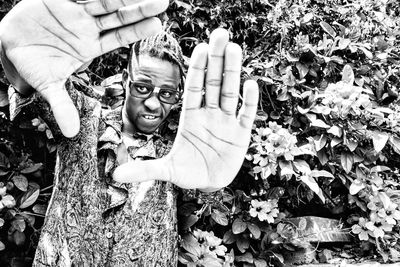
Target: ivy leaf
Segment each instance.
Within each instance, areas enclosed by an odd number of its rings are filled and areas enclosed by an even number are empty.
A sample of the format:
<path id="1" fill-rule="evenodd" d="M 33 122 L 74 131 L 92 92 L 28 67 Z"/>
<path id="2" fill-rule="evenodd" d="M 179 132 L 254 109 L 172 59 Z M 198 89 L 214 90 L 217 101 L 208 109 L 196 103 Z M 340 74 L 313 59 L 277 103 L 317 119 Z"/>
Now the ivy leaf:
<path id="1" fill-rule="evenodd" d="M 28 188 L 28 182 L 27 178 L 23 175 L 17 175 L 12 177 L 12 181 L 13 181 L 15 186 L 20 190 L 24 192 L 26 192 Z"/>
<path id="2" fill-rule="evenodd" d="M 334 29 L 327 23 L 323 21 L 321 23 L 320 21 L 320 26 L 322 27 L 324 31 L 328 33 L 330 36 L 334 38 L 336 35 L 336 33 Z"/>
<path id="3" fill-rule="evenodd" d="M 352 67 L 348 64 L 346 64 L 343 69 L 342 72 L 342 81 L 348 84 L 353 85 L 355 79 L 354 74 Z"/>
<path id="4" fill-rule="evenodd" d="M 317 156 L 321 164 L 324 165 L 329 161 L 327 154 L 325 151 L 325 149 L 323 149 L 317 152 Z"/>
<path id="5" fill-rule="evenodd" d="M 304 174 L 309 174 L 311 171 L 309 164 L 304 160 L 298 159 L 297 159 L 293 162 L 295 169 Z"/>
<path id="6" fill-rule="evenodd" d="M 378 131 L 373 131 L 372 134 L 373 145 L 376 152 L 379 153 L 384 147 L 389 139 L 389 135 L 386 133 Z"/>
<path id="7" fill-rule="evenodd" d="M 354 159 L 353 154 L 346 152 L 342 152 L 341 155 L 341 164 L 346 173 L 350 173 L 351 170 L 354 162 Z"/>
<path id="8" fill-rule="evenodd" d="M 229 222 L 226 214 L 218 210 L 216 210 L 214 209 L 211 215 L 211 218 L 217 223 L 224 226 L 228 225 Z"/>
<path id="9" fill-rule="evenodd" d="M 389 141 L 394 151 L 398 154 L 400 154 L 400 138 L 397 137 L 392 135 L 392 137 L 391 135 Z"/>
<path id="10" fill-rule="evenodd" d="M 259 227 L 255 224 L 253 223 L 249 223 L 247 226 L 248 229 L 255 239 L 259 239 L 261 235 L 261 231 Z"/>
<path id="11" fill-rule="evenodd" d="M 48 205 L 39 204 L 35 204 L 32 208 L 33 211 L 38 214 L 44 215 L 46 214 L 47 206 Z"/>
<path id="12" fill-rule="evenodd" d="M 3 251 L 5 248 L 5 244 L 4 243 L 0 241 L 0 251 Z"/>
<path id="13" fill-rule="evenodd" d="M 243 219 L 238 218 L 236 219 L 235 220 L 232 225 L 232 232 L 235 234 L 239 234 L 245 231 L 247 227 L 247 225 L 246 223 L 241 220 Z"/>
<path id="14" fill-rule="evenodd" d="M 327 137 L 323 134 L 319 137 L 321 138 L 316 138 L 318 139 L 314 141 L 315 145 L 315 147 L 316 151 L 320 151 L 323 147 L 324 148 L 327 142 Z"/>

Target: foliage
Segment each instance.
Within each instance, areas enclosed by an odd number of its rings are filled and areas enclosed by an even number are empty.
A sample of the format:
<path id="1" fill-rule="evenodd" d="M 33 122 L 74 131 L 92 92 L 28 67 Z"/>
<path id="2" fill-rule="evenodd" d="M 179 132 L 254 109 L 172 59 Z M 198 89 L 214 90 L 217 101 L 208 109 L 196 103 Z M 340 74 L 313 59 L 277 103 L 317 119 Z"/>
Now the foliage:
<path id="1" fill-rule="evenodd" d="M 244 48 L 243 79 L 257 79 L 261 90 L 259 109 L 246 159 L 235 181 L 228 187 L 213 194 L 206 194 L 190 190 L 181 192 L 178 205 L 179 229 L 181 236 L 179 258 L 182 265 L 193 266 L 284 266 L 284 251 L 311 246 L 297 234 L 301 229 L 288 222 L 287 218 L 305 215 L 340 218 L 348 231 L 360 242 L 356 244 L 364 255 L 380 255 L 383 261 L 400 261 L 399 229 L 400 211 L 399 157 L 400 151 L 399 62 L 400 8 L 395 0 L 249 0 L 243 1 L 173 0 L 167 13 L 161 16 L 166 28 L 175 33 L 187 57 L 195 45 L 207 40 L 212 29 L 222 26 L 229 29 L 232 39 Z M 0 249 L 6 249 L 3 258 L 32 257 L 44 207 L 47 202 L 51 182 L 53 141 L 40 118 L 23 117 L 25 121 L 8 122 L 5 110 L 1 119 L 0 174 L 0 225 Z M 95 60 L 85 75 L 92 83 L 99 84 L 104 78 L 120 72 L 127 60 L 127 49 L 122 49 Z M 4 9 L 8 9 L 14 4 L 7 0 Z M 29 125 L 28 129 L 21 130 L 20 125 Z M 13 256 L 11 251 L 20 251 Z M 28 198 L 32 203 L 25 204 Z"/>

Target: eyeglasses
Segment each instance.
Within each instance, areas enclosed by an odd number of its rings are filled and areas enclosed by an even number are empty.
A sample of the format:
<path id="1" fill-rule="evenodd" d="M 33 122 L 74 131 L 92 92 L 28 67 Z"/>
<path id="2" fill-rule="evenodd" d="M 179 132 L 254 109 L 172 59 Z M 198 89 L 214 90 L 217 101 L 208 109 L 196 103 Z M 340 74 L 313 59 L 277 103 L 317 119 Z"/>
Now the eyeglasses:
<path id="1" fill-rule="evenodd" d="M 159 101 L 164 103 L 171 104 L 175 104 L 180 100 L 181 94 L 178 90 L 169 88 L 163 88 L 157 87 L 149 83 L 141 82 L 137 81 L 133 81 L 132 82 L 130 78 L 128 80 L 128 84 L 130 92 L 131 95 L 135 97 L 145 99 L 149 98 L 152 94 L 154 92 L 155 92 Z"/>

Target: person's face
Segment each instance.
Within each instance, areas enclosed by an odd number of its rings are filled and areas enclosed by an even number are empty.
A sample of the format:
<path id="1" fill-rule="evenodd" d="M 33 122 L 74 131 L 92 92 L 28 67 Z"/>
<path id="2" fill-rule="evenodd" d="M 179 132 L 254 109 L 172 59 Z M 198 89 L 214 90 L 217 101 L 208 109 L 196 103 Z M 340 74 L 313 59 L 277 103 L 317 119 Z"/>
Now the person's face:
<path id="1" fill-rule="evenodd" d="M 168 61 L 146 55 L 140 55 L 138 58 L 139 64 L 134 68 L 130 74 L 125 74 L 123 77 L 126 94 L 126 100 L 124 106 L 124 128 L 129 132 L 141 132 L 147 134 L 153 133 L 167 117 L 173 105 L 165 102 L 166 99 L 168 103 L 173 98 L 168 92 L 175 92 L 178 88 L 180 81 L 180 71 L 178 66 Z M 143 97 L 141 93 L 150 91 L 147 89 L 156 86 L 153 92 L 147 96 Z M 159 100 L 159 98 L 164 99 L 164 102 Z M 149 85 L 153 85 L 149 87 L 141 85 Z"/>

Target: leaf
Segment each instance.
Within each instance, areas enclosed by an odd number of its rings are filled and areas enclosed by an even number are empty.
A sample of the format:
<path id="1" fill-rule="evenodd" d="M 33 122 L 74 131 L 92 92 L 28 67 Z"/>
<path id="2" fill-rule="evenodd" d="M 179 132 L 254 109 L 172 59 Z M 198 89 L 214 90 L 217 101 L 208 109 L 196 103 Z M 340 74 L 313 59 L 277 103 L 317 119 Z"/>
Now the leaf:
<path id="1" fill-rule="evenodd" d="M 2 204 L 8 208 L 14 208 L 16 204 L 16 202 L 13 196 L 11 195 L 4 195 L 6 196 L 2 196 L 1 203 L 2 201 Z"/>
<path id="2" fill-rule="evenodd" d="M 35 172 L 40 169 L 42 168 L 43 164 L 41 163 L 35 163 L 37 164 L 33 164 L 33 165 L 26 168 L 22 170 L 21 169 L 21 173 L 25 174 L 29 174 Z"/>
<path id="3" fill-rule="evenodd" d="M 332 134 L 337 137 L 342 137 L 343 133 L 342 129 L 339 127 L 335 125 L 333 126 L 328 130 L 327 131 L 327 132 Z"/>
<path id="4" fill-rule="evenodd" d="M 35 204 L 32 208 L 33 211 L 38 214 L 44 215 L 46 214 L 47 206 L 48 205 L 40 204 Z"/>
<path id="5" fill-rule="evenodd" d="M 378 131 L 373 131 L 372 134 L 373 145 L 376 152 L 379 153 L 384 147 L 389 139 L 389 135 L 386 133 Z"/>
<path id="6" fill-rule="evenodd" d="M 4 243 L 0 241 L 0 251 L 3 251 L 5 248 L 5 244 Z"/>
<path id="7" fill-rule="evenodd" d="M 353 85 L 355 79 L 354 74 L 352 67 L 348 64 L 346 64 L 343 69 L 342 72 L 342 81 L 348 84 Z"/>
<path id="8" fill-rule="evenodd" d="M 1 168 L 5 168 L 5 169 L 9 168 L 10 164 L 9 160 L 1 151 L 0 154 L 0 166 Z"/>
<path id="9" fill-rule="evenodd" d="M 297 159 L 293 162 L 293 164 L 296 169 L 297 170 L 303 174 L 308 174 L 312 171 L 311 170 L 309 165 L 305 160 Z"/>
<path id="10" fill-rule="evenodd" d="M 400 154 L 400 138 L 397 137 L 392 135 L 389 140 L 390 143 L 394 151 L 398 154 Z"/>
<path id="11" fill-rule="evenodd" d="M 11 224 L 16 230 L 20 232 L 24 232 L 25 228 L 26 228 L 26 224 L 24 219 L 20 217 L 15 219 L 14 219 Z"/>
<path id="12" fill-rule="evenodd" d="M 3 226 L 5 222 L 3 218 L 0 218 L 0 227 L 2 227 Z"/>
<path id="13" fill-rule="evenodd" d="M 381 200 L 384 207 L 384 209 L 388 209 L 390 205 L 392 202 L 389 196 L 384 192 L 379 192 L 378 195 L 380 200 Z"/>
<path id="14" fill-rule="evenodd" d="M 40 193 L 40 190 L 37 188 L 31 188 L 29 191 L 25 192 L 20 201 L 20 203 L 21 203 L 19 208 L 23 209 L 28 207 L 34 204 L 36 201 Z"/>
<path id="15" fill-rule="evenodd" d="M 180 227 L 183 229 L 187 229 L 194 225 L 199 219 L 199 217 L 193 214 L 192 214 L 188 216 L 182 216 L 179 221 Z"/>
<path id="16" fill-rule="evenodd" d="M 191 234 L 188 234 L 184 236 L 181 242 L 181 246 L 187 251 L 192 254 L 198 257 L 201 255 L 201 250 L 200 245 L 197 240 L 197 239 L 192 236 Z"/>
<path id="17" fill-rule="evenodd" d="M 248 247 L 249 249 L 249 245 L 250 245 L 249 239 L 245 238 L 244 236 L 240 236 L 238 240 L 237 239 L 236 244 L 240 252 L 241 251 L 243 253 L 245 252 Z"/>
<path id="18" fill-rule="evenodd" d="M 267 262 L 263 259 L 254 259 L 254 263 L 255 267 L 268 267 Z"/>
<path id="19" fill-rule="evenodd" d="M 319 139 L 314 141 L 315 145 L 315 147 L 316 151 L 320 151 L 323 147 L 324 148 L 327 142 L 327 137 L 323 134 L 322 134 Z"/>
<path id="20" fill-rule="evenodd" d="M 279 167 L 281 168 L 280 175 L 283 176 L 290 176 L 295 174 L 294 169 L 293 171 L 293 167 L 291 163 L 292 162 L 284 161 L 279 161 Z"/>
<path id="21" fill-rule="evenodd" d="M 331 128 L 331 126 L 327 124 L 323 121 L 319 119 L 318 119 L 311 121 L 311 126 L 318 127 L 318 128 L 322 128 L 326 129 Z"/>
<path id="22" fill-rule="evenodd" d="M 228 225 L 229 222 L 226 214 L 218 210 L 216 210 L 214 209 L 211 215 L 211 218 L 217 223 L 224 226 Z"/>
<path id="23" fill-rule="evenodd" d="M 355 195 L 361 190 L 365 188 L 365 185 L 361 180 L 357 179 L 355 180 L 354 180 L 350 186 L 349 191 L 351 195 Z"/>
<path id="24" fill-rule="evenodd" d="M 300 231 L 304 231 L 306 229 L 307 225 L 307 220 L 303 217 L 301 217 L 298 224 L 298 230 Z"/>
<path id="25" fill-rule="evenodd" d="M 324 165 L 329 161 L 327 154 L 325 151 L 325 149 L 323 149 L 317 152 L 317 156 L 321 164 Z"/>
<path id="26" fill-rule="evenodd" d="M 236 219 L 235 220 L 232 225 L 232 231 L 234 234 L 238 234 L 244 232 L 246 230 L 247 226 L 247 224 L 246 223 L 241 220 L 243 219 L 238 218 Z"/>
<path id="27" fill-rule="evenodd" d="M 297 68 L 299 73 L 300 79 L 301 80 L 306 76 L 309 70 L 309 68 L 305 65 L 299 62 L 296 62 L 296 68 Z"/>
<path id="28" fill-rule="evenodd" d="M 249 223 L 247 226 L 248 229 L 255 239 L 259 239 L 261 235 L 261 231 L 259 227 L 255 224 L 253 223 Z"/>
<path id="29" fill-rule="evenodd" d="M 334 29 L 327 23 L 323 21 L 321 23 L 320 21 L 320 26 L 322 27 L 324 31 L 328 33 L 330 36 L 334 38 L 336 35 L 336 33 Z"/>
<path id="30" fill-rule="evenodd" d="M 226 231 L 223 237 L 223 243 L 226 244 L 233 244 L 236 240 L 236 236 L 233 234 L 231 230 Z"/>
<path id="31" fill-rule="evenodd" d="M 333 174 L 327 171 L 323 170 L 312 170 L 310 175 L 314 177 L 324 177 L 335 178 Z"/>
<path id="32" fill-rule="evenodd" d="M 178 214 L 180 215 L 187 216 L 192 215 L 194 211 L 196 211 L 198 209 L 196 204 L 189 202 L 188 202 L 179 206 L 178 210 Z"/>
<path id="33" fill-rule="evenodd" d="M 317 183 L 314 178 L 310 176 L 303 175 L 299 177 L 301 181 L 305 184 L 317 195 L 318 195 L 322 202 L 325 203 L 325 198 L 322 192 L 322 191 Z"/>
<path id="34" fill-rule="evenodd" d="M 240 262 L 254 263 L 253 262 L 253 256 L 250 252 L 246 252 L 246 253 L 241 255 L 235 256 L 235 261 Z"/>
<path id="35" fill-rule="evenodd" d="M 3 107 L 7 106 L 9 104 L 8 95 L 7 91 L 2 89 L 0 89 L 0 108 Z"/>
<path id="36" fill-rule="evenodd" d="M 12 177 L 12 181 L 13 181 L 15 186 L 20 190 L 24 192 L 26 192 L 28 188 L 28 182 L 27 178 L 23 175 L 17 175 Z"/>
<path id="37" fill-rule="evenodd" d="M 357 149 L 358 143 L 354 141 L 347 140 L 346 146 L 348 147 L 351 152 L 355 151 L 356 147 Z"/>
<path id="38" fill-rule="evenodd" d="M 341 164 L 346 173 L 350 173 L 354 162 L 354 159 L 353 154 L 346 152 L 342 152 L 341 155 Z"/>
<path id="39" fill-rule="evenodd" d="M 332 139 L 331 142 L 331 146 L 332 148 L 339 144 L 343 141 L 342 139 L 338 138 L 337 139 L 336 137 Z"/>

